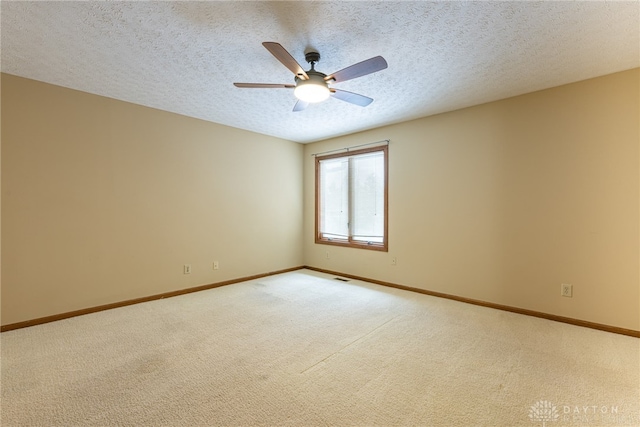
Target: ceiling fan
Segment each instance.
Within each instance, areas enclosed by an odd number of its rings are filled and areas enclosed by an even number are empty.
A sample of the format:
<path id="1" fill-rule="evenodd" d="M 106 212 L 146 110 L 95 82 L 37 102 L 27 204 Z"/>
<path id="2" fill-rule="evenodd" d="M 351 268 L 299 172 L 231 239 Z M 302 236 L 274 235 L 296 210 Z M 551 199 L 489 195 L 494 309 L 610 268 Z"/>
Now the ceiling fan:
<path id="1" fill-rule="evenodd" d="M 385 69 L 388 65 L 383 56 L 377 56 L 350 66 L 328 75 L 315 70 L 315 65 L 320 59 L 320 54 L 314 51 L 305 53 L 305 60 L 311 64 L 311 69 L 305 72 L 298 63 L 283 46 L 275 42 L 262 42 L 263 46 L 295 75 L 295 84 L 234 83 L 235 87 L 246 88 L 281 88 L 294 89 L 294 94 L 298 100 L 293 108 L 294 112 L 301 111 L 307 108 L 309 104 L 324 101 L 330 96 L 340 100 L 364 107 L 372 103 L 373 99 L 359 94 L 334 88 L 329 86 L 330 82 L 341 82 L 359 77 Z"/>

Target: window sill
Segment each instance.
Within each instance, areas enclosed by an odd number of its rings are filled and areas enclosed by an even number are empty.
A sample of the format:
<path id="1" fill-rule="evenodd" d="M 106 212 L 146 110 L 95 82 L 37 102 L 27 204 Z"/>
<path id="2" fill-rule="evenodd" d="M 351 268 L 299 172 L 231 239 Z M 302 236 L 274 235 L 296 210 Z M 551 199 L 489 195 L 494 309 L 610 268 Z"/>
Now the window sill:
<path id="1" fill-rule="evenodd" d="M 316 238 L 315 243 L 320 244 L 336 246 L 362 249 L 380 251 L 384 252 L 388 252 L 388 245 L 381 243 L 375 243 L 357 242 L 344 240 L 328 239 Z"/>

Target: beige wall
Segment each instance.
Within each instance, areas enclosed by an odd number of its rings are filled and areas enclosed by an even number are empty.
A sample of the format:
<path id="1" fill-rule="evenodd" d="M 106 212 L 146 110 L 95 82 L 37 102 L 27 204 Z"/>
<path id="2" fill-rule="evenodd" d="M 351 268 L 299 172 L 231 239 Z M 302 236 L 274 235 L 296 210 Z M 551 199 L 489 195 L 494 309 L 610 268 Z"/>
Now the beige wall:
<path id="1" fill-rule="evenodd" d="M 304 243 L 306 265 L 439 292 L 625 328 L 640 330 L 639 233 L 639 183 L 640 69 L 628 71 L 474 107 L 321 142 L 305 146 L 305 205 Z M 314 160 L 309 154 L 390 138 L 389 253 L 313 244 Z M 574 298 L 560 297 L 561 283 L 574 285 Z M 391 257 L 397 257 L 397 266 L 391 266 Z"/>
<path id="2" fill-rule="evenodd" d="M 2 74 L 2 325 L 84 308 L 302 265 L 302 148 L 299 144 L 93 95 Z M 183 264 L 192 264 L 192 275 L 183 275 Z M 213 271 L 212 261 L 219 260 L 221 269 Z"/>
<path id="3" fill-rule="evenodd" d="M 636 69 L 501 101 L 312 144 L 305 146 L 220 125 L 2 74 L 2 293 L 2 325 L 304 264 L 420 288 L 631 329 L 640 330 L 640 171 L 640 70 Z M 390 253 L 317 245 L 313 243 L 313 153 L 373 141 L 390 138 Z M 574 284 L 574 298 L 559 297 L 560 283 Z M 192 264 L 193 274 L 182 275 L 182 264 Z M 220 271 L 210 268 L 214 260 L 220 261 Z"/>

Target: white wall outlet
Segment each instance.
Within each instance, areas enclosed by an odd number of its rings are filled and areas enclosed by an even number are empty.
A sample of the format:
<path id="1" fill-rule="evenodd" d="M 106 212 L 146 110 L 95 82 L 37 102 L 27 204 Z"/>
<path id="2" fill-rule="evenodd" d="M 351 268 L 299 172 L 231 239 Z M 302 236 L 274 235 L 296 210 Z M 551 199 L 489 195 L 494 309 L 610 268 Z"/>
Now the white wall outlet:
<path id="1" fill-rule="evenodd" d="M 327 250 L 325 253 L 325 257 L 326 259 L 330 259 L 330 254 Z"/>
<path id="2" fill-rule="evenodd" d="M 218 261 L 214 261 L 213 264 L 213 270 L 218 270 L 219 268 L 219 263 Z"/>
<path id="3" fill-rule="evenodd" d="M 397 257 L 392 257 L 391 261 L 391 265 L 393 266 L 397 265 Z"/>
<path id="4" fill-rule="evenodd" d="M 191 265 L 189 264 L 185 264 L 183 267 L 183 274 L 191 274 Z"/>
<path id="5" fill-rule="evenodd" d="M 572 285 L 570 284 L 562 284 L 561 287 L 561 296 L 566 297 L 572 297 L 572 290 L 573 292 Z"/>

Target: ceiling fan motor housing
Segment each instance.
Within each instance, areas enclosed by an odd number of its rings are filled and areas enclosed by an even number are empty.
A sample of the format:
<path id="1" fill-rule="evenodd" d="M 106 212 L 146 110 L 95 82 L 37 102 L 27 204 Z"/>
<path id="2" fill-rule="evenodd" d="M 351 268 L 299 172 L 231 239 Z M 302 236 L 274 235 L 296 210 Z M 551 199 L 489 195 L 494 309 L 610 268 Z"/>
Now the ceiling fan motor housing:
<path id="1" fill-rule="evenodd" d="M 325 80 L 326 74 L 317 71 L 313 69 L 306 71 L 306 73 L 309 78 L 308 80 L 301 79 L 300 77 L 296 76 L 295 78 L 296 82 L 312 81 L 318 84 L 321 82 L 324 84 L 326 84 Z"/>

